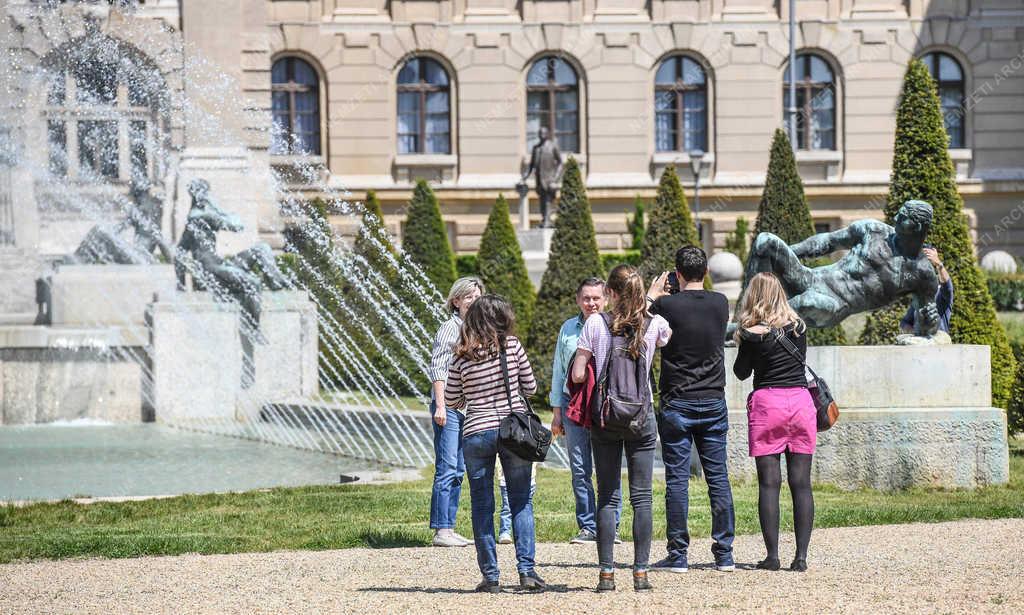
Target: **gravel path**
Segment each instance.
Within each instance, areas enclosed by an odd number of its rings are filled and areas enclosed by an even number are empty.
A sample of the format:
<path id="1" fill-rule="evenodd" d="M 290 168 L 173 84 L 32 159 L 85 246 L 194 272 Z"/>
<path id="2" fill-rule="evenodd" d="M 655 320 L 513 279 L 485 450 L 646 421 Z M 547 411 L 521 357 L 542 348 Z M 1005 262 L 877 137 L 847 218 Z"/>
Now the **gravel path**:
<path id="1" fill-rule="evenodd" d="M 557 590 L 541 595 L 519 595 L 509 586 L 497 597 L 471 593 L 478 577 L 473 550 L 425 548 L 162 557 L 116 560 L 41 561 L 0 566 L 0 613 L 249 613 L 348 612 L 375 615 L 398 612 L 452 612 L 581 613 L 684 612 L 691 611 L 812 613 L 817 612 L 1018 612 L 1024 600 L 1021 564 L 1024 551 L 1024 519 L 831 529 L 816 531 L 811 542 L 810 572 L 803 574 L 746 570 L 723 574 L 708 568 L 710 540 L 701 538 L 694 546 L 689 574 L 652 573 L 653 593 L 635 595 L 628 571 L 620 570 L 618 593 L 598 596 L 592 590 L 597 578 L 594 547 L 547 544 L 538 547 L 539 571 Z M 739 564 L 748 566 L 763 555 L 759 536 L 740 536 L 735 543 Z M 515 582 L 513 549 L 502 545 L 499 554 L 505 584 Z M 632 551 L 628 542 L 618 549 L 618 561 L 629 561 Z M 783 554 L 792 553 L 791 535 L 783 537 Z M 663 554 L 664 542 L 655 544 L 654 555 Z"/>

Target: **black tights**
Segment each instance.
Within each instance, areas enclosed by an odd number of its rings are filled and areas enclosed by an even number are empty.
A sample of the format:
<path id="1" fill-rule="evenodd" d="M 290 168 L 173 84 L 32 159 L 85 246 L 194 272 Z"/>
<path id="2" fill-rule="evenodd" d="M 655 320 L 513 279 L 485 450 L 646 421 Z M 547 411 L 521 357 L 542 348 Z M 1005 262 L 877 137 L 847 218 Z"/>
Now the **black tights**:
<path id="1" fill-rule="evenodd" d="M 793 500 L 794 524 L 796 539 L 796 559 L 806 560 L 810 537 L 813 525 L 814 505 L 810 479 L 812 455 L 793 453 L 786 451 L 787 478 Z M 780 516 L 779 499 L 781 484 L 781 467 L 780 454 L 755 457 L 759 487 L 758 511 L 763 537 L 769 559 L 778 559 L 779 526 Z"/>

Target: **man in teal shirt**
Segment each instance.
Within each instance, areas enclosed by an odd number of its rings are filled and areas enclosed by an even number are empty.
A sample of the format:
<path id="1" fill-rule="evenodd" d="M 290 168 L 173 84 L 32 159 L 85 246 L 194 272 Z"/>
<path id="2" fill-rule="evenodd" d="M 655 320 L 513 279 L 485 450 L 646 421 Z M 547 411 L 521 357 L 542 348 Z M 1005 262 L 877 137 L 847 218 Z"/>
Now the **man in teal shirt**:
<path id="1" fill-rule="evenodd" d="M 581 313 L 565 321 L 559 331 L 553 360 L 552 383 L 549 399 L 553 414 L 551 429 L 553 435 L 565 435 L 566 447 L 569 454 L 571 477 L 575 500 L 576 516 L 579 532 L 570 542 L 574 544 L 596 543 L 596 499 L 592 479 L 592 454 L 588 429 L 562 417 L 568 403 L 567 373 L 571 364 L 584 323 L 587 318 L 604 310 L 606 303 L 603 281 L 597 278 L 588 278 L 579 285 L 576 294 L 576 301 Z"/>

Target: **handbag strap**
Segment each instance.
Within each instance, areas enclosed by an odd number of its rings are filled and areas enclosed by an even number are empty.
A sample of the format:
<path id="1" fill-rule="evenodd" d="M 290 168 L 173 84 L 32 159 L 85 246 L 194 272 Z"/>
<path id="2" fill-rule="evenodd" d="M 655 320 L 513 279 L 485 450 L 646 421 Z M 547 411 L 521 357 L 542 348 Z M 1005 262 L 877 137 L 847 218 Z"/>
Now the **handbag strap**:
<path id="1" fill-rule="evenodd" d="M 499 354 L 500 363 L 503 376 L 504 386 L 509 406 L 510 412 L 513 412 L 513 402 L 511 393 L 510 378 L 507 362 L 507 356 L 505 347 L 501 347 Z"/>
<path id="2" fill-rule="evenodd" d="M 816 382 L 818 377 L 814 370 L 807 365 L 805 357 L 800 355 L 798 350 L 791 340 L 790 341 L 784 329 L 778 329 L 775 338 L 794 358 L 796 358 L 811 375 Z"/>

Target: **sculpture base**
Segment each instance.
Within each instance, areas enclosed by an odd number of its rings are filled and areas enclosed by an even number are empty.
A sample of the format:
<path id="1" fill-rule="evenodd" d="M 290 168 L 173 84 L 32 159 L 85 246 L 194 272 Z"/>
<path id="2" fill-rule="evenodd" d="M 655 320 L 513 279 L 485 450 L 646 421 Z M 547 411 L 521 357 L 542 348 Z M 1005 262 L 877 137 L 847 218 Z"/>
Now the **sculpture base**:
<path id="1" fill-rule="evenodd" d="M 193 423 L 247 420 L 257 417 L 264 403 L 289 398 L 314 396 L 318 390 L 318 350 L 316 310 L 303 291 L 263 292 L 260 329 L 267 343 L 251 345 L 253 378 L 242 377 L 246 366 L 246 345 L 239 328 L 239 308 L 234 304 L 215 301 L 209 294 L 176 292 L 162 297 L 151 306 L 150 319 L 153 381 L 156 420 L 181 425 Z"/>
<path id="2" fill-rule="evenodd" d="M 807 362 L 829 384 L 841 411 L 839 422 L 827 432 L 819 433 L 812 479 L 846 488 L 897 489 L 918 486 L 969 488 L 1009 481 L 1006 412 L 991 406 L 990 361 L 988 346 L 961 345 L 927 346 L 810 347 Z M 726 394 L 730 411 L 729 474 L 754 479 L 757 471 L 747 449 L 746 398 L 751 389 L 751 380 L 740 383 L 730 373 L 736 350 L 726 349 L 728 376 Z"/>
<path id="3" fill-rule="evenodd" d="M 529 277 L 535 287 L 539 287 L 543 274 L 546 269 L 548 257 L 554 232 L 554 228 L 534 228 L 526 230 L 517 231 L 517 236 Z"/>
<path id="4" fill-rule="evenodd" d="M 75 326 L 142 326 L 147 305 L 153 301 L 154 294 L 174 292 L 176 282 L 173 265 L 160 264 L 152 265 L 102 265 L 62 265 L 51 277 L 52 323 L 56 326 L 68 325 Z"/>

